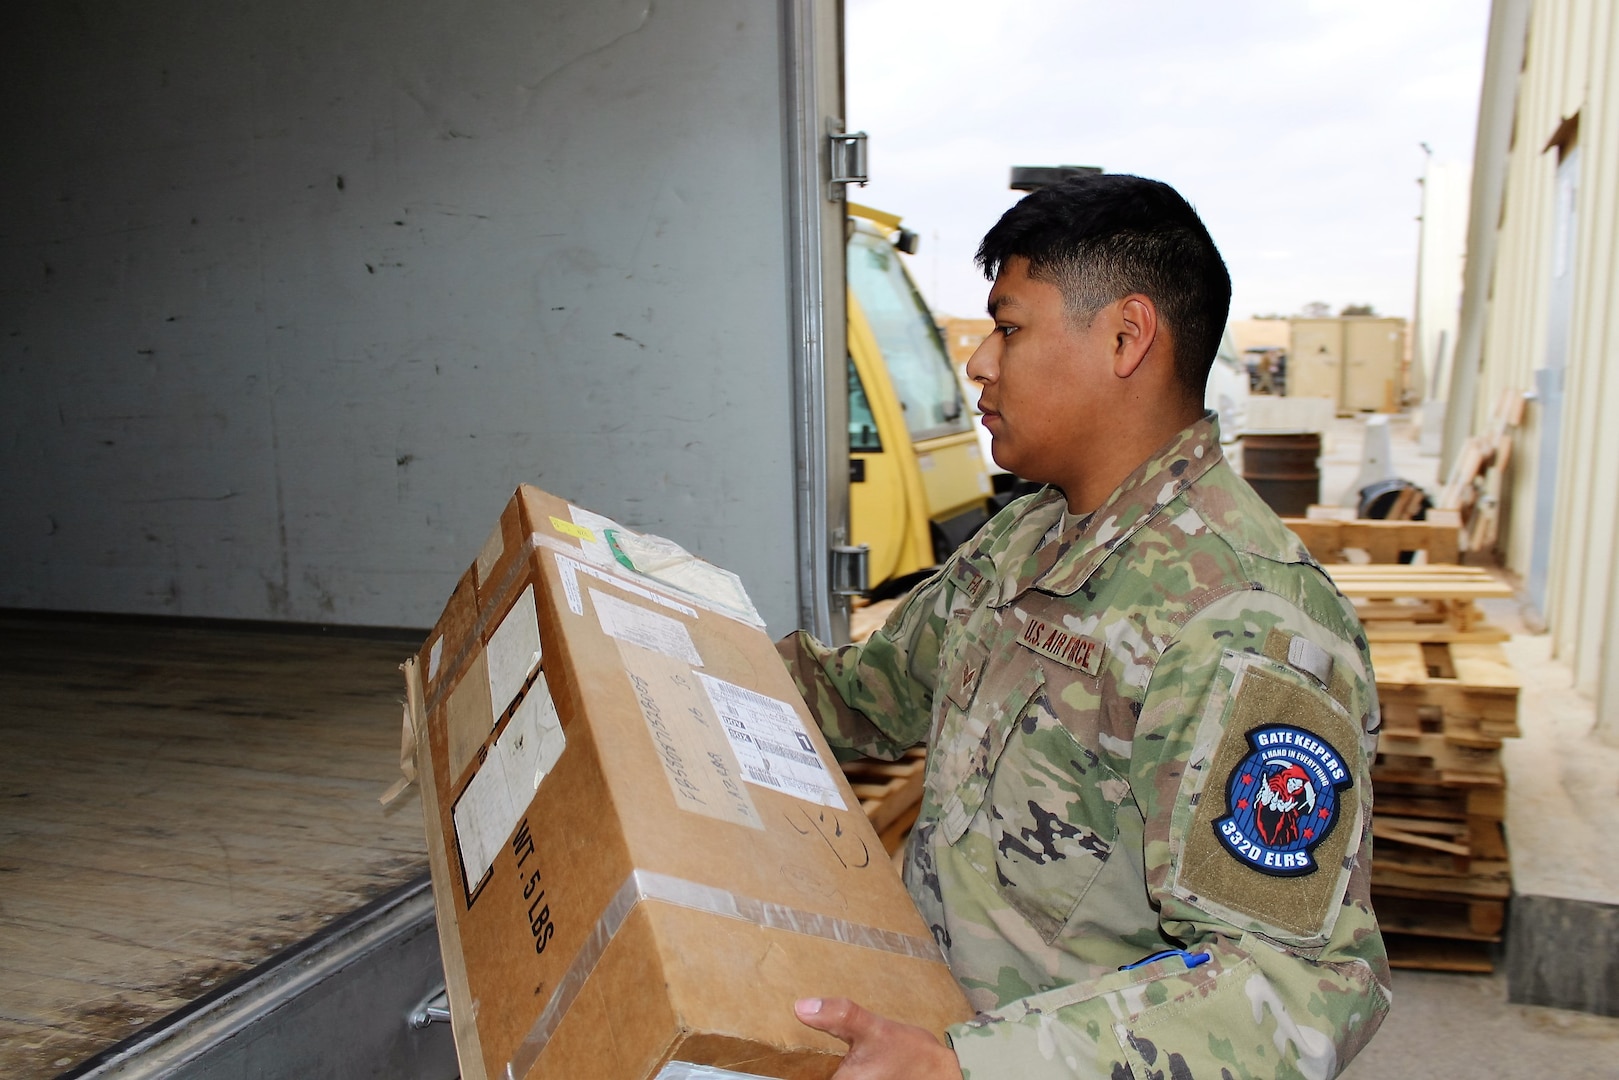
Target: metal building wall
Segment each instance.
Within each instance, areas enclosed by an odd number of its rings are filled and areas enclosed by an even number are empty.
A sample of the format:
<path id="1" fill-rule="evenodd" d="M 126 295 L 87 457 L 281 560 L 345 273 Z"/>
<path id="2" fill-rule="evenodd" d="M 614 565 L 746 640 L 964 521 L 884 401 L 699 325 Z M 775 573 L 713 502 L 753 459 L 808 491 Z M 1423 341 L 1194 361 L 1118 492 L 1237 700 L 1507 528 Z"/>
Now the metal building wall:
<path id="1" fill-rule="evenodd" d="M 1503 391 L 1531 391 L 1548 352 L 1548 307 L 1555 236 L 1557 148 L 1547 146 L 1567 120 L 1578 115 L 1578 186 L 1572 242 L 1573 290 L 1555 501 L 1549 541 L 1546 613 L 1557 655 L 1572 665 L 1579 688 L 1597 697 L 1608 736 L 1619 740 L 1619 646 L 1613 633 L 1619 593 L 1619 389 L 1619 274 L 1619 18 L 1606 0 L 1537 0 L 1531 8 L 1521 71 L 1497 71 L 1486 76 L 1516 80 L 1512 142 L 1505 161 L 1505 192 L 1498 206 L 1475 207 L 1475 213 L 1496 214 L 1496 248 L 1486 288 L 1469 290 L 1463 305 L 1483 308 L 1484 328 L 1472 418 L 1473 431 L 1484 431 Z M 1515 443 L 1510 516 L 1503 542 L 1508 565 L 1526 575 L 1534 555 L 1536 487 L 1543 409 L 1533 401 Z M 1482 144 L 1474 175 L 1504 167 Z M 1514 5 L 1514 0 L 1497 0 L 1491 22 Z"/>
<path id="2" fill-rule="evenodd" d="M 656 529 L 741 573 L 773 628 L 796 626 L 792 339 L 789 302 L 786 61 L 779 4 L 457 0 L 424 6 L 365 0 L 252 0 L 223 6 L 192 0 L 94 0 L 19 10 L 0 39 L 0 191 L 0 506 L 0 606 L 389 625 L 429 625 L 516 484 L 530 480 L 635 525 Z"/>
<path id="3" fill-rule="evenodd" d="M 1420 226 L 1417 304 L 1412 329 L 1412 381 L 1422 393 L 1421 401 L 1445 401 L 1454 364 L 1466 239 L 1470 173 L 1469 164 L 1430 160 L 1425 168 Z"/>

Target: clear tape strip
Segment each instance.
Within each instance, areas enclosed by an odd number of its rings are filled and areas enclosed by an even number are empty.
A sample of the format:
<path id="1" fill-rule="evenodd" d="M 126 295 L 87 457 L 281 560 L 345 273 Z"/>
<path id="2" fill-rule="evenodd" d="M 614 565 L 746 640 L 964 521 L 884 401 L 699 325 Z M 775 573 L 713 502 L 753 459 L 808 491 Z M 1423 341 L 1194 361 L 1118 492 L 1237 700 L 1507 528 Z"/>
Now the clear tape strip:
<path id="1" fill-rule="evenodd" d="M 529 556 L 533 554 L 535 536 L 527 539 L 516 557 L 493 588 L 480 590 L 495 597 L 495 601 L 484 606 L 483 611 L 448 662 L 439 668 L 438 677 L 427 697 L 426 715 L 432 714 L 442 705 L 452 686 L 452 674 L 459 674 L 464 663 L 468 661 L 475 650 L 483 647 L 483 636 L 490 623 L 507 615 L 506 604 L 517 594 L 519 579 L 526 584 Z"/>
<path id="2" fill-rule="evenodd" d="M 654 593 L 669 601 L 683 602 L 757 629 L 764 629 L 764 622 L 704 596 L 693 593 L 661 580 L 627 570 L 617 563 L 596 563 L 585 557 L 581 548 L 538 533 L 531 533 L 526 544 L 530 551 L 545 548 L 584 564 L 601 580 L 624 585 L 632 590 Z"/>
<path id="3" fill-rule="evenodd" d="M 518 1080 L 531 1069 L 608 946 L 636 905 L 643 900 L 655 900 L 764 926 L 925 960 L 942 962 L 942 955 L 933 940 L 862 925 L 851 921 L 739 895 L 729 891 L 638 868 L 630 873 L 608 904 L 551 995 L 546 1006 L 506 1067 L 507 1080 Z"/>
<path id="4" fill-rule="evenodd" d="M 617 565 L 605 566 L 588 562 L 578 545 L 565 543 L 539 533 L 530 533 L 506 571 L 492 589 L 483 586 L 480 591 L 496 597 L 496 602 L 488 605 L 454 653 L 439 669 L 437 679 L 427 679 L 433 688 L 427 696 L 427 715 L 436 711 L 446 698 L 451 687 L 450 674 L 459 671 L 475 650 L 482 647 L 484 631 L 497 616 L 504 617 L 506 602 L 516 593 L 520 578 L 526 584 L 529 558 L 536 550 L 543 548 L 583 563 L 611 577 L 602 579 L 622 583 L 627 587 L 661 594 L 670 600 L 682 598 L 699 607 L 758 629 L 764 629 L 763 623 L 662 582 L 650 583 L 642 575 L 633 575 Z"/>
<path id="5" fill-rule="evenodd" d="M 739 1072 L 721 1068 L 678 1061 L 670 1061 L 658 1072 L 653 1080 L 759 1080 L 758 1074 Z"/>

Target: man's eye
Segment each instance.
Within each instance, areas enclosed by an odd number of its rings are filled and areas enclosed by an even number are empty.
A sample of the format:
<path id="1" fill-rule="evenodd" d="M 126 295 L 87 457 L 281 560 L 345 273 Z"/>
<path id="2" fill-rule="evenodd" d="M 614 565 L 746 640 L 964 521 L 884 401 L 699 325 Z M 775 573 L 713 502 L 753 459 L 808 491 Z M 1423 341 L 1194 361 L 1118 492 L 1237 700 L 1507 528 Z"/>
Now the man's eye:
<path id="1" fill-rule="evenodd" d="M 1008 337 L 1018 328 L 1014 326 L 1006 325 L 1008 326 L 1000 326 L 996 327 L 996 331 L 1002 334 L 1003 338 Z"/>

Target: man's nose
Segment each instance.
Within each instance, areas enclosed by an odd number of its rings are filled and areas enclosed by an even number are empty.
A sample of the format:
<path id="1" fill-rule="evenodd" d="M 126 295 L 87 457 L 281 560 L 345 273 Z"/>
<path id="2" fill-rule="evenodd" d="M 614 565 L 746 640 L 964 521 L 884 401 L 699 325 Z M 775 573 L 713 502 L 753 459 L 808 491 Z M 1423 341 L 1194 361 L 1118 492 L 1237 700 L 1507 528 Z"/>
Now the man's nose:
<path id="1" fill-rule="evenodd" d="M 986 383 L 994 380 L 998 373 L 999 336 L 993 329 L 980 343 L 964 366 L 967 377 L 975 382 Z"/>

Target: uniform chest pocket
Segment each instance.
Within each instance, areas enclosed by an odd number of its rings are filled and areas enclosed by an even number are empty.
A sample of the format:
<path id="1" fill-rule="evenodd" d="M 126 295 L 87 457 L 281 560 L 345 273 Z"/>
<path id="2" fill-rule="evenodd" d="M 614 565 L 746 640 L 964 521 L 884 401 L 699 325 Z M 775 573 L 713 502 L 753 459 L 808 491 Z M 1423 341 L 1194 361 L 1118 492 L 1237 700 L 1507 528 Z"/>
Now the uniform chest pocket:
<path id="1" fill-rule="evenodd" d="M 1048 943 L 1056 939 L 1111 855 L 1117 836 L 1117 814 L 1128 793 L 1128 783 L 1071 734 L 1053 715 L 1044 692 L 1030 700 L 1006 740 L 990 779 L 986 807 L 997 881 L 1001 893 L 1041 934 Z"/>

